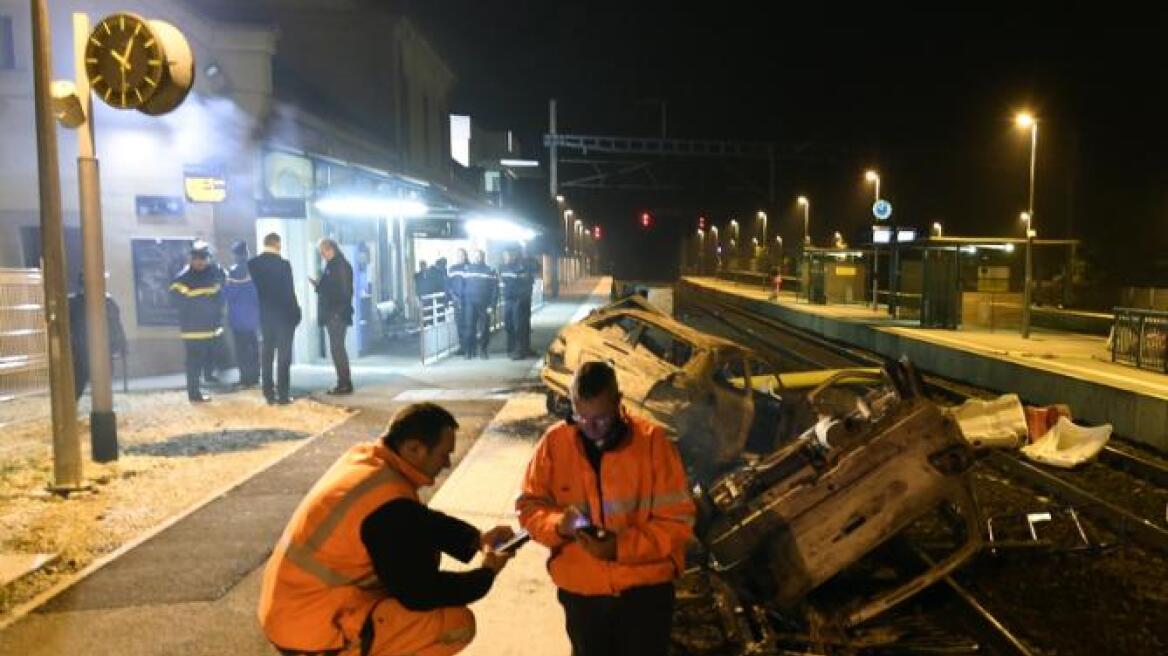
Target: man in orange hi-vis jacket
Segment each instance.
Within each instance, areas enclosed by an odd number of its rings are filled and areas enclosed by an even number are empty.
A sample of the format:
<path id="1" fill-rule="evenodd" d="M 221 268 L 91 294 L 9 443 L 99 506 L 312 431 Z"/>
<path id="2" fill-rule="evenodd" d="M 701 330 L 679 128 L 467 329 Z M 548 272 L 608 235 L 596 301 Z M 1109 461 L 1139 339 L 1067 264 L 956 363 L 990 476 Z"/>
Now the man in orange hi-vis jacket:
<path id="1" fill-rule="evenodd" d="M 574 656 L 664 656 L 668 650 L 674 595 L 673 581 L 684 570 L 686 541 L 691 540 L 694 510 L 680 456 L 661 428 L 622 409 L 614 369 L 602 362 L 588 362 L 579 369 L 571 388 L 573 416 L 553 426 L 543 435 L 528 466 L 517 507 L 521 523 L 537 541 L 552 549 L 548 567 L 566 615 L 566 625 Z"/>
<path id="2" fill-rule="evenodd" d="M 452 656 L 470 643 L 475 633 L 475 618 L 466 605 L 484 597 L 512 554 L 493 550 L 496 545 L 513 537 L 510 527 L 500 526 L 483 533 L 469 524 L 426 507 L 418 498 L 418 487 L 432 485 L 436 476 L 451 464 L 458 423 L 448 411 L 428 402 L 401 408 L 380 440 L 354 445 L 318 481 L 294 513 L 264 570 L 258 614 L 265 635 L 283 656 Z M 463 573 L 439 570 L 442 552 L 467 563 L 482 551 L 481 567 Z"/>

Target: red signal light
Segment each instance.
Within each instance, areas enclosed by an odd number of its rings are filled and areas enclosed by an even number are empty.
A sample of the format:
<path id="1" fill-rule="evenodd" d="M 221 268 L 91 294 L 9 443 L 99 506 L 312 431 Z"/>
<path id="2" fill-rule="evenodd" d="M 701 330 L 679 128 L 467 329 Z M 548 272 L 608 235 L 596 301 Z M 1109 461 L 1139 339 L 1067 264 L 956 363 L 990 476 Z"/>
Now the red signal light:
<path id="1" fill-rule="evenodd" d="M 641 213 L 641 224 L 643 228 L 649 228 L 651 224 L 652 220 L 651 215 L 647 212 Z"/>

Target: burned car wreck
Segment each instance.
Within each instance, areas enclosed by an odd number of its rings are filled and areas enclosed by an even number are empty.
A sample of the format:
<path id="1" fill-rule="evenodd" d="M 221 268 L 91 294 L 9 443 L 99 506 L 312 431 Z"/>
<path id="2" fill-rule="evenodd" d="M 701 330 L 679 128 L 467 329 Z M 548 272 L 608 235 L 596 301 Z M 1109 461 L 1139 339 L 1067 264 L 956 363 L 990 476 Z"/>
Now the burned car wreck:
<path id="1" fill-rule="evenodd" d="M 570 376 L 581 363 L 598 358 L 614 364 L 628 407 L 666 426 L 676 441 L 691 476 L 699 514 L 690 570 L 679 585 L 681 599 L 700 596 L 715 610 L 730 653 L 779 653 L 776 624 L 799 627 L 797 633 L 834 633 L 842 645 L 849 631 L 948 575 L 981 550 L 980 520 L 968 472 L 975 458 L 955 421 L 924 395 L 919 377 L 908 362 L 890 362 L 883 368 L 780 374 L 751 350 L 683 325 L 635 297 L 597 311 L 579 323 L 565 328 L 550 347 L 543 374 L 550 412 L 563 412 Z M 926 567 L 879 587 L 832 600 L 826 609 L 810 600 L 816 590 L 858 563 L 919 521 L 939 526 L 945 548 L 932 552 Z"/>

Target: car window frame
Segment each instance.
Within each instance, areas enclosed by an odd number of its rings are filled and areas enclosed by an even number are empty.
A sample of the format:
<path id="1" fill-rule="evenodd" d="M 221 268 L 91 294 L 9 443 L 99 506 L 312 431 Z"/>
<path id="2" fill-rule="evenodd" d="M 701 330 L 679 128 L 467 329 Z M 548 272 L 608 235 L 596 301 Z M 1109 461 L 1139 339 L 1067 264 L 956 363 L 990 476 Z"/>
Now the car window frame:
<path id="1" fill-rule="evenodd" d="M 645 331 L 651 327 L 668 334 L 674 342 L 681 342 L 689 347 L 689 356 L 682 364 L 678 364 L 665 357 L 659 355 L 647 348 L 644 349 L 657 360 L 677 371 L 685 370 L 689 364 L 693 361 L 700 351 L 699 346 L 687 338 L 664 326 L 654 322 L 641 320 L 642 328 L 637 334 L 635 340 L 629 341 L 635 352 Z"/>

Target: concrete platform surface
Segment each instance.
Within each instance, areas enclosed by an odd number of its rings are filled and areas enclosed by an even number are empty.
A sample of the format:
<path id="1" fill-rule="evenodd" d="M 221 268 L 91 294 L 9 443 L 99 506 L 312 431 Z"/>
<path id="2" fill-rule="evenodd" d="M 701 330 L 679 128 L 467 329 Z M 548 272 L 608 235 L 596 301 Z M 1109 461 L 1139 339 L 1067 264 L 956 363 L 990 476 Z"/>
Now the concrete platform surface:
<path id="1" fill-rule="evenodd" d="M 889 357 L 909 356 L 922 370 L 1001 392 L 1016 392 L 1031 403 L 1069 403 L 1075 416 L 1093 424 L 1112 423 L 1119 435 L 1168 451 L 1168 376 L 1111 362 L 1105 338 L 1094 335 L 1044 330 L 1033 330 L 1029 340 L 1012 331 L 926 329 L 911 321 L 890 319 L 887 315 L 861 306 L 815 305 L 796 300 L 794 294 L 786 291 L 776 300 L 768 300 L 766 291 L 754 286 L 708 277 L 685 277 L 682 283 L 698 289 L 728 295 L 743 307 L 789 323 L 794 326 Z"/>

